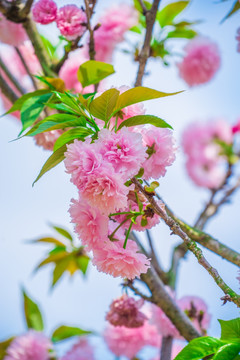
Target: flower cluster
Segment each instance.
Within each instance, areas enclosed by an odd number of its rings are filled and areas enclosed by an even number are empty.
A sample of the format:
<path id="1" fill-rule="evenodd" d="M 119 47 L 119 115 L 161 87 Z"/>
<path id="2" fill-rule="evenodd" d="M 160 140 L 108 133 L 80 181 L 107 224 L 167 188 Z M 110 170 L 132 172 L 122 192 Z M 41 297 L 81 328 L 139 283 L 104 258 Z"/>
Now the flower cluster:
<path id="1" fill-rule="evenodd" d="M 106 328 L 103 335 L 106 343 L 111 351 L 117 356 L 125 356 L 131 360 L 143 347 L 147 346 L 151 346 L 159 348 L 161 343 L 161 338 L 155 326 L 146 321 L 145 321 L 143 326 L 136 328 L 128 328 L 124 326 L 114 326 L 109 324 Z"/>
<path id="2" fill-rule="evenodd" d="M 185 55 L 181 63 L 178 64 L 179 71 L 180 77 L 184 79 L 189 86 L 193 86 L 206 83 L 212 79 L 219 68 L 221 63 L 220 57 L 219 50 L 216 44 L 212 42 L 205 38 L 197 37 L 189 42 L 185 48 Z"/>
<path id="3" fill-rule="evenodd" d="M 137 328 L 142 326 L 147 318 L 145 314 L 139 310 L 143 305 L 144 301 L 145 300 L 141 299 L 137 301 L 133 298 L 129 297 L 125 294 L 119 298 L 114 300 L 110 306 L 110 309 L 106 316 L 106 320 L 111 324 L 115 326 L 124 326 L 130 328 Z"/>
<path id="4" fill-rule="evenodd" d="M 42 333 L 31 330 L 24 335 L 14 338 L 7 350 L 7 354 L 4 358 L 4 360 L 49 360 L 50 354 L 49 356 L 49 352 L 52 348 L 52 345 L 48 338 Z"/>
<path id="5" fill-rule="evenodd" d="M 205 302 L 201 298 L 194 296 L 185 296 L 175 301 L 179 307 L 190 319 L 197 330 L 205 336 L 210 323 L 211 316 L 208 312 L 207 306 Z M 161 308 L 153 304 L 152 305 L 152 317 L 150 321 L 156 326 L 159 332 L 163 336 L 170 336 L 174 338 L 181 339 L 181 337 L 178 331 L 169 319 L 165 314 Z"/>
<path id="6" fill-rule="evenodd" d="M 206 123 L 201 123 L 197 122 L 192 124 L 183 132 L 182 143 L 184 151 L 187 156 L 187 160 L 186 167 L 189 175 L 196 185 L 213 189 L 219 187 L 224 180 L 226 173 L 226 157 L 224 153 L 222 144 L 231 145 L 233 140 L 232 130 L 228 123 L 223 120 L 218 120 Z"/>
<path id="7" fill-rule="evenodd" d="M 171 131 L 150 126 L 148 128 L 138 129 L 131 129 L 124 127 L 116 132 L 103 127 L 98 133 L 97 139 L 88 138 L 83 142 L 75 139 L 73 143 L 67 145 L 67 151 L 65 155 L 65 166 L 67 171 L 71 176 L 71 181 L 77 186 L 79 193 L 79 200 L 73 200 L 69 210 L 72 221 L 75 225 L 75 230 L 87 250 L 93 252 L 93 263 L 98 270 L 116 277 L 120 276 L 132 279 L 147 271 L 149 265 L 149 261 L 144 254 L 139 253 L 136 243 L 132 240 L 127 240 L 124 231 L 132 228 L 140 231 L 151 228 L 159 222 L 159 216 L 156 215 L 144 196 L 138 194 L 133 185 L 127 187 L 127 182 L 143 168 L 143 178 L 150 179 L 150 169 L 155 168 L 154 175 L 158 178 L 165 174 L 167 166 L 171 165 L 175 158 L 174 153 L 175 149 Z M 127 108 L 122 111 L 124 115 L 129 117 Z M 165 150 L 166 145 L 168 156 Z M 148 152 L 151 147 L 152 151 Z"/>
<path id="8" fill-rule="evenodd" d="M 75 5 L 66 5 L 58 9 L 56 3 L 52 0 L 40 0 L 32 7 L 33 18 L 35 22 L 45 25 L 50 23 L 56 21 L 57 26 L 63 36 L 64 36 L 69 40 L 74 40 L 83 34 L 86 28 L 87 17 L 85 11 Z"/>

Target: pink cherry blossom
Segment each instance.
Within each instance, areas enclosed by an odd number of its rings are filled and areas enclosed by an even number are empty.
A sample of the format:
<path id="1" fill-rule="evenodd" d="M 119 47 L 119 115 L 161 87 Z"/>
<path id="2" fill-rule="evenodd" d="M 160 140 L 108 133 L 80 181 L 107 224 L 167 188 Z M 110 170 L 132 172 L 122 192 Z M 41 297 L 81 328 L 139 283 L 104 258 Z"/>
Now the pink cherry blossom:
<path id="1" fill-rule="evenodd" d="M 166 175 L 166 167 L 171 166 L 175 159 L 175 150 L 176 152 L 175 142 L 172 133 L 169 129 L 161 128 L 156 128 L 152 126 L 148 128 L 141 131 L 143 138 L 143 142 L 144 146 L 148 147 L 148 152 L 149 156 L 143 164 L 144 172 L 143 178 L 147 180 L 150 178 L 154 178 L 157 179 L 162 176 Z"/>
<path id="2" fill-rule="evenodd" d="M 75 40 L 75 39 L 83 34 L 86 28 L 86 26 L 82 24 L 87 22 L 86 12 L 79 8 L 75 5 L 66 5 L 58 9 L 56 22 L 59 29 L 62 35 L 66 37 L 69 40 Z"/>
<path id="3" fill-rule="evenodd" d="M 113 167 L 116 172 L 121 174 L 124 180 L 126 180 L 137 174 L 142 164 L 147 157 L 146 150 L 142 144 L 142 138 L 141 134 L 134 133 L 130 131 L 126 128 L 123 128 L 116 133 L 110 131 L 106 129 L 101 130 L 98 134 L 99 138 L 97 142 L 100 148 L 100 152 L 105 160 L 112 164 Z"/>
<path id="4" fill-rule="evenodd" d="M 115 212 L 126 207 L 127 203 L 127 195 L 129 190 L 124 184 L 123 178 L 118 174 L 115 173 L 113 168 L 110 164 L 103 162 L 101 166 L 95 171 L 90 174 L 87 178 L 85 183 L 82 188 L 82 197 L 88 201 L 92 207 L 97 207 L 102 214 L 107 214 Z"/>
<path id="5" fill-rule="evenodd" d="M 221 62 L 219 50 L 216 44 L 212 42 L 206 38 L 197 37 L 189 42 L 185 49 L 185 56 L 182 62 L 178 64 L 179 71 L 180 77 L 184 79 L 189 86 L 193 86 L 205 83 L 212 79 L 219 68 Z"/>
<path id="6" fill-rule="evenodd" d="M 38 134 L 34 136 L 36 144 L 39 146 L 41 146 L 46 150 L 54 151 L 53 150 L 53 148 L 56 141 L 59 137 L 63 133 L 62 130 L 53 130 L 51 131 L 50 131 Z"/>
<path id="7" fill-rule="evenodd" d="M 33 19 L 36 22 L 45 25 L 50 23 L 56 20 L 57 16 L 57 7 L 56 3 L 52 0 L 39 0 L 34 4 L 32 9 Z"/>
<path id="8" fill-rule="evenodd" d="M 16 337 L 11 343 L 7 350 L 7 354 L 4 358 L 4 360 L 49 360 L 49 352 L 52 348 L 52 345 L 49 339 L 43 334 L 39 332 L 33 331 L 35 330 L 31 330 L 24 335 Z"/>
<path id="9" fill-rule="evenodd" d="M 146 229 L 150 229 L 156 225 L 160 222 L 160 217 L 155 213 L 150 210 L 147 203 L 143 203 L 143 212 L 145 212 L 144 217 L 146 220 L 147 218 L 147 224 L 144 226 L 141 225 L 142 218 L 142 214 L 136 218 L 136 223 L 133 223 L 132 228 L 132 230 L 141 231 L 145 231 Z M 126 211 L 132 211 L 139 212 L 139 208 L 138 204 L 134 201 L 129 199 L 127 208 L 124 209 L 124 213 Z M 127 215 L 123 214 L 121 215 L 114 216 L 114 219 L 119 223 L 121 223 L 126 219 Z M 130 219 L 124 223 L 123 227 L 127 229 L 129 226 L 131 221 Z"/>
<path id="10" fill-rule="evenodd" d="M 155 327 L 146 321 L 142 327 L 136 328 L 128 328 L 124 326 L 116 326 L 108 325 L 104 332 L 104 338 L 110 350 L 117 356 L 125 356 L 129 359 L 132 359 L 143 347 L 148 345 L 156 347 L 160 347 L 160 337 Z"/>
<path id="11" fill-rule="evenodd" d="M 24 42 L 27 39 L 27 35 L 24 29 L 21 24 L 17 24 L 13 22 L 8 20 L 0 13 L 0 42 L 2 42 L 6 44 L 14 46 L 18 46 Z"/>
<path id="12" fill-rule="evenodd" d="M 99 154 L 98 146 L 95 144 L 91 144 L 91 139 L 88 139 L 83 142 L 76 139 L 72 144 L 67 145 L 67 151 L 65 154 L 65 161 L 64 161 L 67 172 L 71 175 L 71 181 L 82 191 L 86 185 L 87 180 L 88 176 L 95 172 L 103 164 L 103 160 L 101 154 Z"/>
<path id="13" fill-rule="evenodd" d="M 101 214 L 98 209 L 91 206 L 85 201 L 80 196 L 78 200 L 73 200 L 69 210 L 71 216 L 71 220 L 75 225 L 75 231 L 78 235 L 81 240 L 83 245 L 86 245 L 86 250 L 90 251 L 95 248 L 101 246 L 101 242 L 106 241 L 108 234 L 108 224 L 109 220 L 107 216 Z"/>
<path id="14" fill-rule="evenodd" d="M 110 240 L 106 241 L 104 246 L 93 251 L 93 263 L 99 271 L 112 275 L 114 277 L 120 277 L 124 278 L 133 279 L 140 276 L 141 273 L 146 273 L 150 265 L 150 261 L 146 258 L 145 254 L 139 253 L 138 247 L 134 241 L 128 240 L 126 249 L 123 248 L 124 239 L 120 239 L 119 241 L 115 241 L 111 242 Z"/>
<path id="15" fill-rule="evenodd" d="M 137 301 L 135 299 L 128 296 L 125 294 L 119 298 L 115 299 L 110 305 L 110 309 L 106 315 L 106 320 L 111 324 L 115 326 L 124 326 L 130 328 L 137 328 L 142 326 L 147 318 L 145 314 L 143 314 L 139 309 L 144 305 L 144 301 L 145 300 L 141 299 Z"/>
<path id="16" fill-rule="evenodd" d="M 64 356 L 59 359 L 61 360 L 93 360 L 95 359 L 93 349 L 86 338 L 80 338 L 77 343 L 73 345 L 73 346 Z"/>
<path id="17" fill-rule="evenodd" d="M 225 120 L 217 120 L 203 123 L 196 122 L 187 127 L 182 136 L 182 145 L 187 158 L 186 167 L 189 175 L 196 185 L 211 188 L 216 188 L 220 186 L 224 180 L 226 172 L 226 156 L 222 152 L 222 148 L 218 142 L 219 140 L 227 144 L 231 145 L 233 141 L 233 136 L 231 127 Z"/>
<path id="18" fill-rule="evenodd" d="M 108 62 L 111 62 L 112 58 L 112 55 L 116 45 L 124 40 L 124 36 L 125 32 L 138 23 L 138 13 L 133 7 L 126 4 L 114 4 L 112 7 L 108 8 L 98 21 L 101 25 L 94 33 L 95 48 L 96 54 L 96 60 Z"/>
<path id="19" fill-rule="evenodd" d="M 240 132 L 240 120 L 239 118 L 237 122 L 232 128 L 232 133 L 235 134 Z"/>
<path id="20" fill-rule="evenodd" d="M 223 182 L 225 178 L 226 172 L 226 170 L 222 167 L 217 166 L 219 165 L 199 162 L 197 162 L 193 160 L 188 160 L 186 164 L 186 169 L 190 178 L 194 181 L 195 184 L 199 186 L 204 187 L 211 189 L 215 189 L 219 187 Z"/>
<path id="21" fill-rule="evenodd" d="M 208 308 L 207 305 L 203 299 L 196 296 L 185 296 L 183 297 L 177 301 L 178 306 L 184 311 L 193 323 L 197 330 L 204 335 L 206 334 L 207 328 L 208 330 L 210 324 L 211 316 L 208 312 Z"/>

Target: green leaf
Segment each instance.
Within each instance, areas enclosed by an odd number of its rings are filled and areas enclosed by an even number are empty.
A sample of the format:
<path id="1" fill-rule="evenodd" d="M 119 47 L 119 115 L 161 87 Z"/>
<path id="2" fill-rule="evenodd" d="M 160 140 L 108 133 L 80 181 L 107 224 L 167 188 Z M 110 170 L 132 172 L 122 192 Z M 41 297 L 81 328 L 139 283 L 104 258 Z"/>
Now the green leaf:
<path id="1" fill-rule="evenodd" d="M 193 340 L 189 342 L 189 344 L 176 356 L 174 360 L 200 360 L 205 357 L 216 353 L 217 350 L 221 347 L 223 343 L 218 339 L 211 337 L 207 336 L 205 337 L 200 337 Z"/>
<path id="2" fill-rule="evenodd" d="M 51 59 L 58 59 L 56 58 L 58 57 L 54 56 L 56 51 L 57 46 L 55 46 L 46 38 L 42 35 L 40 35 L 41 39 L 46 50 Z"/>
<path id="3" fill-rule="evenodd" d="M 119 95 L 116 106 L 115 105 L 114 113 L 116 113 L 120 110 L 130 105 L 135 104 L 140 102 L 163 97 L 175 95 L 181 93 L 182 91 L 171 93 L 167 93 L 158 91 L 150 88 L 144 87 L 138 86 L 140 87 L 132 88 L 126 91 Z"/>
<path id="4" fill-rule="evenodd" d="M 0 342 L 0 360 L 3 360 L 6 355 L 6 352 L 12 341 L 13 341 L 14 337 L 12 337 L 2 342 Z"/>
<path id="5" fill-rule="evenodd" d="M 213 360 L 234 360 L 237 355 L 239 355 L 240 349 L 240 343 L 232 343 L 230 344 L 226 344 L 219 349 L 213 358 Z"/>
<path id="6" fill-rule="evenodd" d="M 53 287 L 67 269 L 68 266 L 70 262 L 72 257 L 71 254 L 70 255 L 57 262 L 53 272 L 52 287 Z"/>
<path id="7" fill-rule="evenodd" d="M 61 227 L 53 225 L 51 225 L 54 230 L 58 232 L 58 233 L 72 242 L 73 240 L 73 238 L 71 234 L 65 229 Z"/>
<path id="8" fill-rule="evenodd" d="M 43 166 L 39 174 L 33 183 L 32 187 L 44 174 L 57 165 L 62 161 L 63 161 L 65 157 L 64 153 L 65 153 L 67 149 L 66 145 L 63 145 L 63 146 L 55 151 L 48 159 Z"/>
<path id="9" fill-rule="evenodd" d="M 89 335 L 93 332 L 89 331 L 87 331 L 77 327 L 73 327 L 62 325 L 55 330 L 52 335 L 52 341 L 54 342 L 58 342 L 72 337 L 79 336 Z"/>
<path id="10" fill-rule="evenodd" d="M 221 339 L 224 340 L 236 340 L 240 341 L 240 318 L 237 318 L 232 320 L 226 321 L 222 320 L 218 320 L 221 326 Z"/>
<path id="11" fill-rule="evenodd" d="M 32 299 L 31 300 L 23 289 L 22 291 L 24 299 L 24 307 L 25 317 L 28 328 L 33 329 L 37 331 L 43 331 L 44 327 L 42 316 L 38 306 Z"/>
<path id="12" fill-rule="evenodd" d="M 78 267 L 82 272 L 85 276 L 87 270 L 90 259 L 88 256 L 84 255 L 80 256 L 79 255 L 76 259 L 76 262 Z"/>
<path id="13" fill-rule="evenodd" d="M 79 139 L 82 141 L 84 141 L 85 137 L 93 133 L 94 132 L 87 128 L 78 127 L 74 129 L 71 129 L 63 133 L 56 141 L 54 145 L 54 151 L 55 151 L 62 146 L 70 142 L 75 139 Z"/>
<path id="14" fill-rule="evenodd" d="M 167 25 L 172 25 L 173 21 L 177 15 L 181 13 L 187 6 L 189 3 L 189 1 L 180 1 L 172 3 L 171 3 L 166 6 L 160 11 L 157 12 L 157 14 L 156 18 L 159 23 L 160 26 L 163 27 Z"/>
<path id="15" fill-rule="evenodd" d="M 104 122 L 108 121 L 115 107 L 120 93 L 117 89 L 113 88 L 106 91 L 101 95 L 93 100 L 90 105 L 90 111 L 92 115 L 100 119 L 106 121 Z"/>
<path id="16" fill-rule="evenodd" d="M 59 246 L 65 246 L 65 244 L 58 240 L 54 238 L 50 237 L 44 237 L 46 238 L 42 238 L 31 241 L 33 243 L 49 243 Z"/>
<path id="17" fill-rule="evenodd" d="M 228 14 L 222 19 L 221 23 L 222 23 L 230 17 L 240 9 L 240 5 L 239 0 L 236 0 L 232 8 Z"/>
<path id="18" fill-rule="evenodd" d="M 49 100 L 52 95 L 51 93 L 49 93 L 39 96 L 35 96 L 30 98 L 26 100 L 22 106 L 21 111 L 21 115 L 22 129 L 19 135 L 21 135 L 23 132 L 25 130 L 35 122 L 43 110 L 47 101 Z"/>
<path id="19" fill-rule="evenodd" d="M 69 252 L 67 252 L 65 247 L 59 246 L 49 253 L 51 254 L 39 264 L 36 269 L 38 269 L 37 270 L 43 266 L 48 264 L 51 263 L 56 263 L 69 256 Z"/>
<path id="20" fill-rule="evenodd" d="M 65 128 L 81 126 L 85 127 L 86 125 L 86 119 L 83 117 L 76 117 L 76 115 L 64 114 L 55 114 L 45 118 L 45 119 L 39 122 L 30 129 L 25 135 L 26 136 L 34 136 L 40 133 L 41 133 L 58 129 L 65 129 Z"/>
<path id="21" fill-rule="evenodd" d="M 157 127 L 164 128 L 168 128 L 172 129 L 172 127 L 162 119 L 156 116 L 150 115 L 136 115 L 138 116 L 131 117 L 124 121 L 119 125 L 118 130 L 125 126 L 128 127 L 140 125 L 149 124 L 153 125 Z"/>
<path id="22" fill-rule="evenodd" d="M 190 39 L 194 38 L 197 34 L 197 32 L 191 29 L 184 28 L 180 28 L 173 31 L 170 31 L 167 35 L 166 39 L 173 38 L 183 38 Z"/>
<path id="23" fill-rule="evenodd" d="M 85 115 L 84 111 L 81 109 L 80 104 L 78 101 L 78 98 L 72 94 L 68 92 L 63 93 L 59 92 L 54 92 L 56 96 L 63 104 L 67 105 L 70 109 L 74 111 L 78 114 L 83 115 Z"/>
<path id="24" fill-rule="evenodd" d="M 76 113 L 77 112 L 64 104 L 54 103 L 48 103 L 47 106 L 51 108 L 59 111 L 68 113 L 76 115 L 78 115 L 80 114 Z"/>
<path id="25" fill-rule="evenodd" d="M 131 28 L 129 30 L 136 33 L 141 34 L 142 33 L 142 29 L 140 25 L 135 25 L 137 26 L 134 26 Z"/>
<path id="26" fill-rule="evenodd" d="M 36 90 L 36 91 L 25 94 L 18 99 L 17 99 L 13 105 L 4 115 L 7 114 L 20 110 L 24 102 L 30 98 L 37 96 L 40 96 L 49 93 L 49 89 L 43 89 L 39 90 Z"/>
<path id="27" fill-rule="evenodd" d="M 100 82 L 103 79 L 114 73 L 115 71 L 112 65 L 102 62 L 93 60 L 89 60 L 81 65 L 78 70 L 78 74 L 77 72 L 79 82 L 81 83 L 83 87 L 85 87 L 92 84 L 96 84 Z"/>

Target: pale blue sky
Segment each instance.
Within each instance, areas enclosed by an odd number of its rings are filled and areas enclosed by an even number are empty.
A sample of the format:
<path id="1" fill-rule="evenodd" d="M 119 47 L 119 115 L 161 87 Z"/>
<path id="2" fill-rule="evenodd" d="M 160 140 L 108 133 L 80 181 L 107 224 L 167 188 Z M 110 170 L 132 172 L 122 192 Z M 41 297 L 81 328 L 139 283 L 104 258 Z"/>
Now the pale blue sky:
<path id="1" fill-rule="evenodd" d="M 45 317 L 47 332 L 61 324 L 77 325 L 87 329 L 103 330 L 104 324 L 104 316 L 111 300 L 121 294 L 120 280 L 98 273 L 91 265 L 85 280 L 78 274 L 71 281 L 66 275 L 52 293 L 49 290 L 51 267 L 42 270 L 33 276 L 32 271 L 45 254 L 45 247 L 26 244 L 25 241 L 49 234 L 50 230 L 47 225 L 49 221 L 73 230 L 69 220 L 68 210 L 70 199 L 76 195 L 76 190 L 69 180 L 69 176 L 65 174 L 63 164 L 46 174 L 32 189 L 32 183 L 49 153 L 35 146 L 31 138 L 9 143 L 19 133 L 19 124 L 11 116 L 0 119 L 1 173 L 1 203 L 2 207 L 0 245 L 0 287 L 1 291 L 0 306 L 0 340 L 12 335 L 25 331 L 20 296 L 20 285 L 24 285 L 33 298 L 41 304 Z M 240 86 L 240 55 L 236 51 L 237 43 L 235 39 L 236 30 L 240 24 L 240 13 L 220 25 L 220 21 L 231 6 L 232 1 L 221 2 L 206 0 L 193 0 L 183 18 L 191 20 L 204 19 L 203 23 L 196 26 L 199 31 L 217 42 L 221 50 L 222 62 L 221 69 L 213 81 L 206 85 L 191 89 L 178 77 L 178 72 L 173 59 L 171 68 L 163 68 L 158 60 L 150 60 L 147 68 L 149 75 L 144 81 L 144 85 L 169 92 L 185 89 L 183 94 L 146 103 L 148 113 L 160 116 L 173 126 L 178 143 L 183 130 L 187 124 L 196 119 L 204 121 L 208 119 L 222 117 L 233 124 L 240 116 L 239 102 Z M 223 295 L 206 271 L 198 265 L 191 253 L 182 263 L 179 276 L 178 295 L 196 295 L 204 297 L 213 316 L 210 334 L 216 336 L 220 334 L 217 319 L 229 319 L 239 316 L 239 312 L 233 304 L 222 306 L 219 298 Z M 160 193 L 175 212 L 188 222 L 193 222 L 208 196 L 207 191 L 196 188 L 186 174 L 181 150 L 179 150 L 176 163 L 169 169 L 165 178 L 160 181 Z M 209 223 L 208 232 L 235 249 L 239 249 L 239 231 L 240 191 L 229 206 L 225 206 L 214 220 Z M 116 74 L 109 79 L 109 86 L 133 85 L 137 66 L 128 56 L 118 51 L 114 54 Z M 169 255 L 172 248 L 179 240 L 175 237 L 169 236 L 169 229 L 162 223 L 152 231 L 162 263 L 167 267 L 169 263 Z M 203 250 L 208 259 L 219 271 L 227 283 L 237 291 L 239 287 L 236 279 L 237 268 L 207 251 Z M 101 345 L 98 349 L 98 359 L 112 360 L 113 356 Z M 99 11 L 109 6 L 111 0 L 101 0 L 98 7 Z M 185 41 L 179 40 L 176 49 L 180 50 Z M 53 27 L 45 27 L 44 32 L 51 34 Z M 73 3 L 70 1 L 56 1 L 60 4 Z M 142 360 L 148 359 L 150 355 L 143 355 Z M 82 5 L 81 0 L 75 3 Z"/>

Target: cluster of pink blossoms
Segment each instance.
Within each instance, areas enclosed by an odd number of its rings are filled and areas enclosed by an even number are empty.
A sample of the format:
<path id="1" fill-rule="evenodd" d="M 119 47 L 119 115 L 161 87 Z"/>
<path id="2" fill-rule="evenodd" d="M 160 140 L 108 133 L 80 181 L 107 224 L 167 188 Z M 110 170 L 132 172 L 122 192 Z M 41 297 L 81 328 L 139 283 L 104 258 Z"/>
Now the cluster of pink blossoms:
<path id="1" fill-rule="evenodd" d="M 79 8 L 75 5 L 66 5 L 58 9 L 56 3 L 52 0 L 40 0 L 32 7 L 33 18 L 35 22 L 45 25 L 56 21 L 57 26 L 63 36 L 64 36 L 69 40 L 74 40 L 78 37 L 82 35 L 86 29 L 87 16 L 83 9 Z"/>
<path id="2" fill-rule="evenodd" d="M 117 45 L 124 40 L 124 34 L 132 27 L 138 23 L 138 13 L 133 7 L 126 4 L 115 4 L 109 7 L 100 18 L 98 22 L 101 26 L 94 31 L 95 57 L 96 60 L 106 62 L 111 62 L 113 53 Z M 83 47 L 72 52 L 62 67 L 59 74 L 64 81 L 67 88 L 77 92 L 83 91 L 77 77 L 77 72 L 80 65 L 89 60 L 88 46 L 84 45 Z M 93 92 L 93 87 L 92 86 L 84 88 L 84 92 Z"/>
<path id="3" fill-rule="evenodd" d="M 86 338 L 80 338 L 77 343 L 73 345 L 73 346 L 64 356 L 59 359 L 61 360 L 94 360 L 95 358 L 93 349 Z"/>
<path id="4" fill-rule="evenodd" d="M 50 356 L 49 351 L 52 350 L 52 344 L 48 338 L 42 333 L 31 330 L 24 335 L 15 338 L 11 343 L 7 350 L 7 354 L 4 358 L 4 360 L 49 360 Z"/>
<path id="5" fill-rule="evenodd" d="M 208 313 L 208 309 L 206 304 L 201 298 L 194 296 L 185 296 L 176 301 L 176 302 L 180 309 L 187 314 L 187 315 L 193 323 L 197 330 L 204 335 L 205 335 L 210 324 L 211 315 Z M 152 304 L 152 316 L 150 320 L 152 324 L 156 326 L 159 332 L 163 336 L 171 336 L 177 339 L 181 339 L 179 332 L 162 310 L 156 305 Z"/>
<path id="6" fill-rule="evenodd" d="M 220 57 L 219 50 L 216 44 L 210 41 L 206 38 L 197 37 L 189 42 L 185 48 L 185 55 L 181 63 L 178 64 L 179 71 L 180 77 L 184 79 L 189 86 L 193 86 L 206 83 L 212 79 L 218 70 L 220 66 L 221 61 Z"/>
<path id="7" fill-rule="evenodd" d="M 150 228 L 159 222 L 159 218 L 147 204 L 147 200 L 142 198 L 143 208 L 141 213 L 137 202 L 133 185 L 128 187 L 124 184 L 140 171 L 140 167 L 145 168 L 143 178 L 148 179 L 155 164 L 155 171 L 154 175 L 157 179 L 165 174 L 165 168 L 171 164 L 175 158 L 174 153 L 175 149 L 171 131 L 150 126 L 136 132 L 124 127 L 116 133 L 107 129 L 100 130 L 97 138 L 93 143 L 90 138 L 83 142 L 76 140 L 67 146 L 65 164 L 67 171 L 71 176 L 71 181 L 77 186 L 79 193 L 79 200 L 73 200 L 69 211 L 77 233 L 86 249 L 93 252 L 93 264 L 101 271 L 116 277 L 120 276 L 132 279 L 147 271 L 149 265 L 149 261 L 146 256 L 138 252 L 138 247 L 134 241 L 128 239 L 126 250 L 123 246 L 125 239 L 124 229 L 131 223 L 120 214 L 113 216 L 113 220 L 109 220 L 110 214 L 117 214 L 123 212 L 134 211 L 138 213 L 136 223 L 132 226 L 137 230 L 142 230 Z M 155 149 L 151 154 L 146 151 L 150 148 L 144 138 L 148 136 L 151 149 Z M 146 227 L 141 226 L 141 220 L 144 216 L 146 220 Z M 164 144 L 169 145 L 168 152 L 168 158 L 164 150 Z M 125 225 L 120 228 L 120 224 L 124 219 Z M 162 139 L 162 144 L 159 144 L 159 139 Z"/>
<path id="8" fill-rule="evenodd" d="M 113 301 L 111 305 L 110 304 L 110 309 L 106 316 L 106 320 L 111 324 L 115 326 L 124 326 L 128 328 L 137 328 L 142 326 L 147 317 L 144 313 L 139 310 L 144 304 L 143 298 L 137 301 L 133 298 L 129 297 L 125 294 L 119 298 Z"/>
<path id="9" fill-rule="evenodd" d="M 182 144 L 184 151 L 187 156 L 187 160 L 186 167 L 189 175 L 196 185 L 213 189 L 219 187 L 224 180 L 226 173 L 226 156 L 222 155 L 222 148 L 218 141 L 225 143 L 229 145 L 232 144 L 233 140 L 232 130 L 229 124 L 222 120 L 218 120 L 204 123 L 197 122 L 192 124 L 184 131 L 182 139 Z"/>

